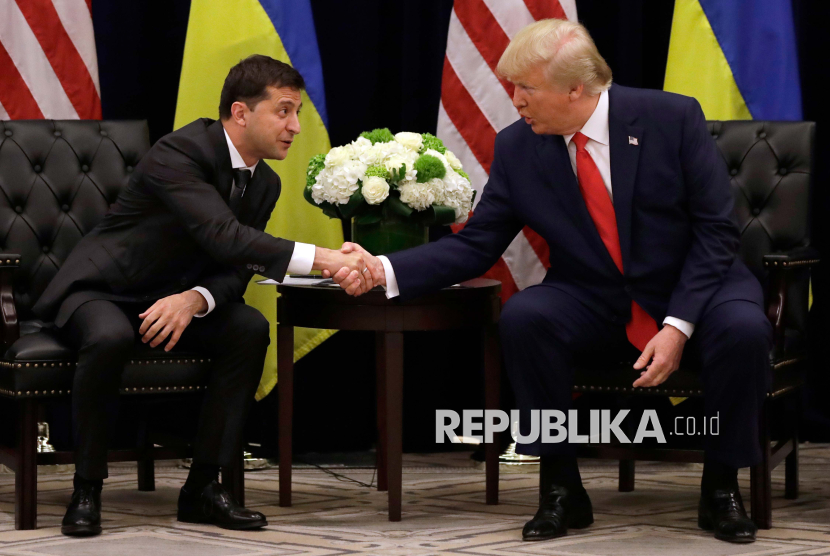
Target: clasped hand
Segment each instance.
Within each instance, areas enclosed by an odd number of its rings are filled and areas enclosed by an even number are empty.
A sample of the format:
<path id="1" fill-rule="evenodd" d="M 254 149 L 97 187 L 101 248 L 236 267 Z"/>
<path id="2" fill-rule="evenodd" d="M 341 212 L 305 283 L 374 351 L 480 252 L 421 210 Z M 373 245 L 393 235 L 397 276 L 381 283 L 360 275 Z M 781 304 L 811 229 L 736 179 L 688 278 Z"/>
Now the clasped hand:
<path id="1" fill-rule="evenodd" d="M 355 269 L 345 265 L 338 270 L 331 268 L 323 268 L 322 273 L 323 277 L 331 277 L 335 283 L 341 286 L 348 294 L 356 297 L 371 290 L 376 285 L 386 286 L 385 272 L 381 261 L 364 249 L 358 244 L 346 241 L 339 250 L 342 255 L 350 257 L 358 257 L 361 263 L 361 269 Z"/>
<path id="2" fill-rule="evenodd" d="M 157 301 L 139 316 L 143 321 L 138 331 L 142 336 L 142 342 L 149 343 L 154 348 L 161 344 L 169 335 L 170 339 L 164 349 L 167 353 L 175 346 L 184 331 L 196 314 L 206 311 L 208 307 L 205 299 L 200 292 L 191 290 L 163 298 Z"/>

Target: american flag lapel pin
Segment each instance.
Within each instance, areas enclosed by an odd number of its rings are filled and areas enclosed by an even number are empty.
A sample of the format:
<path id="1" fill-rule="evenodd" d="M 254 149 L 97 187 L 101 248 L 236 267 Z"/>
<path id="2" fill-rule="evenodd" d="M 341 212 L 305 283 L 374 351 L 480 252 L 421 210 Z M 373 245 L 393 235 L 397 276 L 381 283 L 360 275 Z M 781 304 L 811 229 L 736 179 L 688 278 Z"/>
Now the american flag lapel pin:
<path id="1" fill-rule="evenodd" d="M 638 145 L 638 139 L 635 137 L 630 136 L 629 135 L 628 140 L 629 145 L 639 146 Z"/>

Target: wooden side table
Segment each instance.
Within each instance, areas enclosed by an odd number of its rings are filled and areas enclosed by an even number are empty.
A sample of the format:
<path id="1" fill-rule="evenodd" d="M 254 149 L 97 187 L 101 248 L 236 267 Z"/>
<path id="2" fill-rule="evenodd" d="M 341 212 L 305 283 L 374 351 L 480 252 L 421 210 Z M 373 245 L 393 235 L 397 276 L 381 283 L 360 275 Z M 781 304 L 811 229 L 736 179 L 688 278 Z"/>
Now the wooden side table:
<path id="1" fill-rule="evenodd" d="M 485 409 L 499 409 L 500 361 L 497 328 L 501 305 L 499 295 L 501 284 L 496 280 L 477 279 L 410 301 L 388 300 L 383 291 L 372 291 L 354 299 L 338 287 L 320 286 L 278 285 L 277 318 L 279 422 L 279 478 L 280 506 L 291 506 L 292 429 L 293 405 L 293 326 L 347 330 L 376 331 L 377 426 L 379 434 L 379 444 L 377 453 L 378 491 L 388 490 L 389 521 L 401 521 L 403 364 L 403 333 L 409 331 L 434 331 L 469 328 L 481 329 L 484 357 Z M 498 504 L 499 441 L 495 435 L 493 441 L 486 446 L 486 504 Z"/>

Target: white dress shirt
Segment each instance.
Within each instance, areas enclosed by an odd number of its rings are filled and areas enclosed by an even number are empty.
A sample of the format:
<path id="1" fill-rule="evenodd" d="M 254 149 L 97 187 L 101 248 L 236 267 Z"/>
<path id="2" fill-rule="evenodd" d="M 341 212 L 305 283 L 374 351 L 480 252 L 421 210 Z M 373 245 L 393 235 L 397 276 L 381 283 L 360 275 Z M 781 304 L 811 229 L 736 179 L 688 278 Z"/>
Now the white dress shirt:
<path id="1" fill-rule="evenodd" d="M 599 171 L 609 195 L 613 202 L 610 159 L 609 106 L 608 92 L 604 91 L 600 96 L 597 106 L 589 119 L 580 131 L 588 138 L 585 148 L 591 156 Z M 386 279 L 386 298 L 391 298 L 399 295 L 398 286 L 391 263 L 386 256 L 379 256 L 384 268 Z M 662 324 L 674 326 L 690 339 L 694 329 L 694 324 L 671 316 L 666 316 Z M 576 145 L 570 141 L 574 134 L 562 136 L 567 146 L 573 171 L 576 175 Z"/>
<path id="2" fill-rule="evenodd" d="M 308 274 L 312 269 L 316 249 L 314 245 L 296 242 L 287 270 L 288 273 L 297 274 Z M 242 169 L 249 170 L 252 175 L 259 162 L 257 160 L 252 166 L 247 166 L 225 130 L 225 137 L 227 142 L 231 160 L 232 167 L 235 169 Z M 205 287 L 197 286 L 191 289 L 198 292 L 206 299 L 208 309 L 204 312 L 193 315 L 196 317 L 204 317 L 215 309 L 215 301 L 211 293 Z M 245 193 L 243 190 L 243 197 Z"/>

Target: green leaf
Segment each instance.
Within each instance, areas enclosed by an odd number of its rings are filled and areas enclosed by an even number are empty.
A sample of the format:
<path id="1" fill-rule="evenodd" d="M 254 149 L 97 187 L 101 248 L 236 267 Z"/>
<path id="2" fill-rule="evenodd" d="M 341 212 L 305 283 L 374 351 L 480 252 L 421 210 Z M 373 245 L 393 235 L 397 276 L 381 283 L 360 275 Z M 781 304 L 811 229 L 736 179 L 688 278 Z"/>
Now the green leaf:
<path id="1" fill-rule="evenodd" d="M 348 203 L 339 207 L 341 215 L 346 219 L 350 219 L 354 216 L 358 214 L 358 210 L 366 203 L 362 193 L 361 187 L 352 194 Z"/>
<path id="2" fill-rule="evenodd" d="M 399 215 L 405 218 L 408 218 L 416 211 L 404 203 L 400 200 L 399 196 L 390 195 L 385 202 L 391 212 Z"/>

